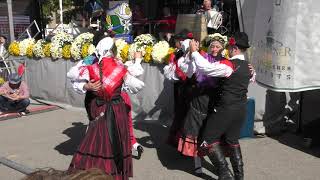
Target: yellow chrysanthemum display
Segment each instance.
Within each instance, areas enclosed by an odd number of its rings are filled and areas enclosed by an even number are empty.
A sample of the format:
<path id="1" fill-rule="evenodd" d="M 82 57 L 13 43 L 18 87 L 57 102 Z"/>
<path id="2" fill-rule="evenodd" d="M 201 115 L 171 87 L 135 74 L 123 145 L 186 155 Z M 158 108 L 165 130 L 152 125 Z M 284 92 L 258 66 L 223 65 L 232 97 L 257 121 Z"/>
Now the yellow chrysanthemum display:
<path id="1" fill-rule="evenodd" d="M 11 43 L 9 47 L 9 52 L 11 55 L 18 56 L 20 55 L 20 51 L 19 44 L 17 41 L 15 41 Z"/>
<path id="2" fill-rule="evenodd" d="M 147 46 L 145 49 L 145 54 L 143 59 L 145 60 L 143 61 L 147 63 L 151 62 L 152 58 L 152 54 L 151 56 L 153 48 L 152 46 Z"/>
<path id="3" fill-rule="evenodd" d="M 1 76 L 0 78 L 0 85 L 4 84 L 5 82 L 5 81 Z"/>
<path id="4" fill-rule="evenodd" d="M 71 58 L 71 54 L 70 47 L 71 49 L 71 44 L 67 44 L 63 46 L 62 51 L 62 55 L 64 59 L 70 59 Z"/>
<path id="5" fill-rule="evenodd" d="M 22 40 L 21 42 L 15 41 L 11 43 L 8 50 L 11 55 L 18 56 L 27 56 L 30 58 L 38 58 L 51 57 L 55 59 L 61 58 L 78 60 L 85 57 L 95 52 L 95 47 L 92 43 L 93 34 L 89 33 L 84 33 L 79 35 L 75 40 L 72 35 L 65 33 L 60 33 L 54 36 L 52 43 L 48 43 L 44 40 L 38 40 L 36 44 L 34 38 L 31 38 Z M 168 42 L 164 41 L 156 42 L 152 36 L 148 34 L 144 34 L 136 37 L 134 43 L 128 44 L 125 40 L 121 39 L 116 40 L 115 43 L 117 50 L 116 58 L 121 59 L 124 63 L 128 60 L 133 60 L 135 52 L 142 52 L 143 60 L 146 63 L 163 63 L 168 64 L 171 56 L 174 52 L 174 48 L 170 48 Z M 216 37 L 220 40 L 225 37 L 218 34 L 208 35 L 209 41 Z M 229 53 L 226 49 L 222 53 L 223 57 L 229 58 Z M 200 47 L 200 51 L 208 52 L 208 47 L 204 46 Z"/>
<path id="6" fill-rule="evenodd" d="M 33 50 L 34 44 L 33 44 L 31 45 L 30 45 L 27 47 L 26 54 L 27 57 L 32 58 L 33 56 Z"/>
<path id="7" fill-rule="evenodd" d="M 122 59 L 123 62 L 126 62 L 128 58 L 128 56 L 130 45 L 128 44 L 126 44 L 121 51 L 120 55 Z"/>
<path id="8" fill-rule="evenodd" d="M 81 50 L 81 54 L 82 58 L 89 56 L 88 55 L 88 51 L 90 44 L 91 43 L 84 43 Z"/>
<path id="9" fill-rule="evenodd" d="M 44 53 L 46 57 L 50 57 L 51 55 L 51 50 L 50 52 L 51 47 L 51 43 L 47 43 L 47 45 L 46 43 L 43 49 Z"/>

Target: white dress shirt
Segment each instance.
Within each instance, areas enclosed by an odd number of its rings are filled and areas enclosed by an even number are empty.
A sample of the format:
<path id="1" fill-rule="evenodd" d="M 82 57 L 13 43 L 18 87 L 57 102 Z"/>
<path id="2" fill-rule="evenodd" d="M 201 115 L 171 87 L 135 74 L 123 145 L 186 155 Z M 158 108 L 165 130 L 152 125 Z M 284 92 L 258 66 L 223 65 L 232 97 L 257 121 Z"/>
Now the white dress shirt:
<path id="1" fill-rule="evenodd" d="M 142 75 L 144 70 L 143 69 L 140 63 L 141 61 L 140 59 L 136 59 L 135 63 L 128 66 L 128 64 L 127 63 L 127 68 L 128 72 L 124 78 L 123 89 L 132 93 L 136 93 L 144 87 L 144 83 L 135 77 L 138 75 L 138 76 Z M 83 63 L 83 60 L 80 60 L 75 66 L 71 67 L 67 74 L 67 78 L 71 79 L 71 83 L 73 88 L 77 93 L 84 94 L 86 93 L 86 90 L 84 89 L 84 85 L 88 83 L 90 79 L 89 73 L 87 69 L 83 70 L 83 71 L 80 77 L 81 66 L 82 67 L 86 66 L 87 65 Z"/>
<path id="2" fill-rule="evenodd" d="M 229 77 L 233 72 L 233 68 L 225 64 L 218 62 L 211 63 L 204 58 L 199 52 L 193 52 L 191 55 L 194 60 L 196 66 L 198 71 L 201 73 L 208 75 L 206 76 L 217 77 Z"/>

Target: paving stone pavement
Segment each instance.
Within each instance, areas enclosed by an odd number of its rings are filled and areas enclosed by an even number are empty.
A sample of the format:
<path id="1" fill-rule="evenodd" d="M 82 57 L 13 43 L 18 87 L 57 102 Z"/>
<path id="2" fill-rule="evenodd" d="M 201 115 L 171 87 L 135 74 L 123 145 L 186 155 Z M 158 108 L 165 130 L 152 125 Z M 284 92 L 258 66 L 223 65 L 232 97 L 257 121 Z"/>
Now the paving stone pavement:
<path id="1" fill-rule="evenodd" d="M 81 140 L 85 132 L 87 122 L 85 112 L 83 111 L 65 110 L 61 109 L 59 110 L 3 121 L 0 122 L 0 156 L 4 157 L 31 168 L 43 168 L 50 167 L 61 170 L 67 169 L 74 151 Z M 291 134 L 285 134 L 276 138 L 259 138 L 245 139 L 241 140 L 245 166 L 245 172 L 246 180 L 315 180 L 320 179 L 320 149 L 306 150 L 301 145 L 301 137 Z M 179 180 L 216 179 L 216 176 L 211 172 L 212 166 L 207 158 L 203 160 L 205 176 L 200 178 L 193 175 L 193 163 L 192 159 L 184 157 L 179 154 L 172 148 L 166 145 L 165 141 L 168 130 L 169 129 L 153 121 L 146 122 L 135 122 L 135 133 L 139 141 L 144 147 L 145 151 L 140 160 L 134 160 L 134 180 Z M 0 164 L 0 180 L 15 180 L 20 179 L 25 176 L 19 172 Z"/>

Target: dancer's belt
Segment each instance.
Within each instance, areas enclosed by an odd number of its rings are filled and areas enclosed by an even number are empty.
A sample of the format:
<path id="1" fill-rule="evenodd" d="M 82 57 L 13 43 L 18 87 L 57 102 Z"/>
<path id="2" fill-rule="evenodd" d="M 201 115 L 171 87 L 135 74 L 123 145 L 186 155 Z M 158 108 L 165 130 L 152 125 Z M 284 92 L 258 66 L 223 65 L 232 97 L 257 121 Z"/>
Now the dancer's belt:
<path id="1" fill-rule="evenodd" d="M 96 98 L 96 102 L 97 106 L 101 106 L 105 104 L 117 104 L 123 101 L 121 96 L 119 95 L 117 96 L 115 96 L 110 99 L 112 100 L 107 100 L 100 98 Z"/>

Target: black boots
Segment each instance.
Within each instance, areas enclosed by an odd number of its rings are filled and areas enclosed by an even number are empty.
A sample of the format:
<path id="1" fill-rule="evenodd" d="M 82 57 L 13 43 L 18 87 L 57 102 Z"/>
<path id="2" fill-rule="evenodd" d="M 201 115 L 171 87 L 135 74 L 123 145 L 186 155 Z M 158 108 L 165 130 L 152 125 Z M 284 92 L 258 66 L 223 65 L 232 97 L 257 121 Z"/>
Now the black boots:
<path id="1" fill-rule="evenodd" d="M 219 176 L 218 180 L 234 180 L 234 178 L 229 168 L 228 169 L 228 164 L 225 158 L 224 153 L 223 153 L 221 148 L 219 144 L 213 144 L 212 147 L 209 148 L 209 152 L 208 156 L 210 160 L 213 164 L 216 168 L 217 166 L 218 173 L 217 175 Z"/>
<path id="2" fill-rule="evenodd" d="M 243 164 L 241 150 L 240 146 L 232 146 L 234 147 L 230 147 L 229 151 L 230 157 L 230 161 L 232 165 L 234 174 L 235 180 L 244 180 L 244 177 Z"/>

